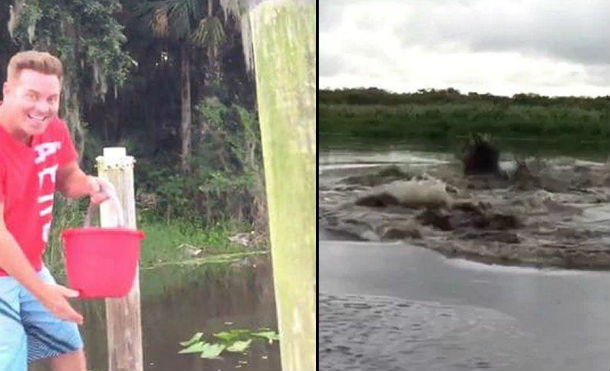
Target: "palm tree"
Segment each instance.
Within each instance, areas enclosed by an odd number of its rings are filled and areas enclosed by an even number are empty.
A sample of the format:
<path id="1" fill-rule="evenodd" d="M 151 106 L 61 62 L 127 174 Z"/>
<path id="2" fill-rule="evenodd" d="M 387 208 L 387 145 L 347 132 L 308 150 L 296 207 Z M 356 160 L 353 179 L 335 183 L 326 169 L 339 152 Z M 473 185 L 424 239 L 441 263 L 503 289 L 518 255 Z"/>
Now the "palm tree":
<path id="1" fill-rule="evenodd" d="M 220 19 L 215 13 L 214 0 L 207 0 L 207 13 L 205 17 L 200 20 L 197 28 L 193 34 L 192 39 L 195 44 L 204 48 L 207 54 L 210 67 L 206 75 L 213 80 L 218 80 L 220 77 L 220 65 L 218 49 L 225 37 L 225 34 L 223 24 Z"/>
<path id="2" fill-rule="evenodd" d="M 222 23 L 218 17 L 214 15 L 214 0 L 164 0 L 147 2 L 139 5 L 139 12 L 148 19 L 148 23 L 155 36 L 177 44 L 180 50 L 179 54 L 181 69 L 180 77 L 181 95 L 181 114 L 180 135 L 182 144 L 180 156 L 181 160 L 181 170 L 185 173 L 189 171 L 189 162 L 191 155 L 192 119 L 191 86 L 191 78 L 190 74 L 192 53 L 193 48 L 205 48 L 210 63 L 213 67 L 207 69 L 215 72 L 210 74 L 210 79 L 219 74 L 220 69 L 218 59 L 218 48 L 224 37 L 224 32 Z"/>
<path id="3" fill-rule="evenodd" d="M 142 3 L 140 10 L 149 20 L 149 24 L 155 36 L 164 39 L 178 43 L 180 51 L 179 55 L 181 68 L 180 76 L 181 112 L 180 137 L 182 142 L 180 155 L 181 161 L 181 171 L 187 172 L 191 149 L 191 134 L 192 116 L 191 109 L 190 68 L 191 48 L 190 37 L 195 27 L 197 19 L 201 16 L 201 2 L 197 0 L 166 0 Z"/>

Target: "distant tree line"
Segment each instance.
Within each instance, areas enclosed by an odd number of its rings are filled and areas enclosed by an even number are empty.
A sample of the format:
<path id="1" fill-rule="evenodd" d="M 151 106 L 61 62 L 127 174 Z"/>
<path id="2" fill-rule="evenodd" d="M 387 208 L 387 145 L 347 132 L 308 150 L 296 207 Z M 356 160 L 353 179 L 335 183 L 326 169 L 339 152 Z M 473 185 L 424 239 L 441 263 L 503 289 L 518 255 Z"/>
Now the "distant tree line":
<path id="1" fill-rule="evenodd" d="M 393 93 L 377 88 L 357 88 L 353 89 L 319 90 L 320 104 L 376 105 L 430 104 L 435 103 L 487 103 L 511 105 L 515 104 L 527 106 L 541 106 L 546 107 L 553 106 L 574 107 L 601 110 L 610 106 L 610 96 L 594 97 L 551 97 L 530 93 L 522 93 L 516 94 L 511 97 L 497 96 L 487 93 L 481 93 L 471 92 L 464 94 L 454 88 L 440 89 L 421 89 L 413 93 Z"/>

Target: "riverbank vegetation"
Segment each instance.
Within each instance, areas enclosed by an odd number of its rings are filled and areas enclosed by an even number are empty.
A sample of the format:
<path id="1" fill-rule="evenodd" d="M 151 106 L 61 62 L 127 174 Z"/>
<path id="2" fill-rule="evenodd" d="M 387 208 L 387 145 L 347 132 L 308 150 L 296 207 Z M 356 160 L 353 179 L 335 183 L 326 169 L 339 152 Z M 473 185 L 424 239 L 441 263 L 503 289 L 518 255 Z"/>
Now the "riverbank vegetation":
<path id="1" fill-rule="evenodd" d="M 319 137 L 322 145 L 332 145 L 345 142 L 347 137 L 357 141 L 372 142 L 396 141 L 438 143 L 455 143 L 475 133 L 491 134 L 500 141 L 514 139 L 521 140 L 536 147 L 546 144 L 551 147 L 604 146 L 607 150 L 610 131 L 610 96 L 593 98 L 581 97 L 549 97 L 532 94 L 517 94 L 511 97 L 505 97 L 474 93 L 463 94 L 452 88 L 441 90 L 421 90 L 415 93 L 394 94 L 378 89 L 364 89 L 320 90 L 319 113 Z"/>
<path id="2" fill-rule="evenodd" d="M 267 254 L 267 240 L 265 236 L 256 234 L 249 223 L 241 223 L 233 219 L 218 221 L 203 228 L 197 223 L 183 219 L 163 220 L 158 219 L 154 214 L 148 214 L 145 210 L 138 218 L 138 229 L 142 230 L 146 236 L 142 243 L 140 261 L 140 269 L 144 271 L 169 266 L 195 267 L 206 264 L 213 264 L 232 263 L 252 255 Z M 47 250 L 45 254 L 45 262 L 54 273 L 61 281 L 65 278 L 63 251 L 60 234 L 62 230 L 82 226 L 88 201 L 82 200 L 74 202 L 60 198 L 55 202 L 54 219 L 54 225 Z"/>

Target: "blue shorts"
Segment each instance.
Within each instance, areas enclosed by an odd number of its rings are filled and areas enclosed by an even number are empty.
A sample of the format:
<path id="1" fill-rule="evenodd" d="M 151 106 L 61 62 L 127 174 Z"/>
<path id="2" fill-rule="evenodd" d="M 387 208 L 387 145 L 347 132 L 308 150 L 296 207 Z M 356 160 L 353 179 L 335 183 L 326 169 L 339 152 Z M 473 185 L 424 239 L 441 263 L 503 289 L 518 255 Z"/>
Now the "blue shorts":
<path id="1" fill-rule="evenodd" d="M 54 357 L 78 350 L 83 348 L 83 342 L 76 323 L 65 321 L 57 318 L 14 278 L 9 276 L 0 276 L 0 371 L 26 371 L 28 362 Z M 37 274 L 44 282 L 55 283 L 54 279 L 45 266 Z"/>

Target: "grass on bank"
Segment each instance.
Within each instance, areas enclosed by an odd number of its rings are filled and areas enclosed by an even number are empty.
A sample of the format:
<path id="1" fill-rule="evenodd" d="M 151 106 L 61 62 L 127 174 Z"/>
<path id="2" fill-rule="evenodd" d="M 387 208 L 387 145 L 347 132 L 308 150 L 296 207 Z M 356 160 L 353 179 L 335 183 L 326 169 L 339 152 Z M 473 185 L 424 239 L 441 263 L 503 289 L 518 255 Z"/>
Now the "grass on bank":
<path id="1" fill-rule="evenodd" d="M 503 137 L 523 137 L 555 140 L 568 138 L 581 141 L 597 141 L 607 139 L 610 133 L 610 107 L 600 110 L 575 107 L 546 106 L 525 106 L 505 104 L 481 103 L 449 103 L 445 104 L 411 104 L 394 106 L 372 105 L 320 104 L 320 118 L 319 129 L 321 138 L 341 135 L 360 138 L 419 138 L 431 140 L 445 140 L 467 135 L 474 132 L 484 132 Z"/>
<path id="2" fill-rule="evenodd" d="M 252 248 L 230 242 L 229 237 L 239 233 L 248 233 L 252 230 L 250 226 L 229 221 L 203 229 L 188 223 L 175 221 L 170 223 L 156 222 L 143 224 L 140 228 L 147 235 L 142 245 L 140 263 L 141 267 L 145 269 L 174 264 L 198 264 L 196 263 L 230 261 L 232 257 L 245 256 L 252 253 Z"/>
<path id="3" fill-rule="evenodd" d="M 185 264 L 191 265 L 230 262 L 245 256 L 256 254 L 265 249 L 264 243 L 259 242 L 247 247 L 231 242 L 228 238 L 239 233 L 248 233 L 254 229 L 250 225 L 229 220 L 209 226 L 197 225 L 193 222 L 175 219 L 170 221 L 161 221 L 145 216 L 138 218 L 138 229 L 143 231 L 146 236 L 141 245 L 140 266 L 142 270 L 150 269 L 162 266 Z M 58 280 L 65 280 L 65 271 L 63 251 L 60 235 L 61 231 L 69 228 L 82 227 L 88 200 L 67 201 L 61 197 L 57 197 L 54 209 L 54 219 L 49 243 L 44 258 L 45 263 Z"/>

